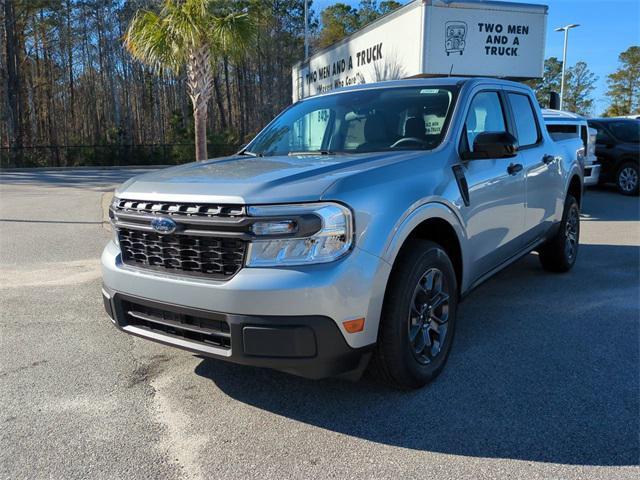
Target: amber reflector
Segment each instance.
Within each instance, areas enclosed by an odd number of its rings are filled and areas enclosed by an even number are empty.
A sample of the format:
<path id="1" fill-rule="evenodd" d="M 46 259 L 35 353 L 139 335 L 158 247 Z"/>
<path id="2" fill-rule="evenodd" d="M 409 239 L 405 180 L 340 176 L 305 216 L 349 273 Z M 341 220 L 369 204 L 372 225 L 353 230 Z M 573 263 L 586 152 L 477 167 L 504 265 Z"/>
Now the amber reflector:
<path id="1" fill-rule="evenodd" d="M 358 319 L 350 320 L 342 322 L 345 329 L 348 333 L 355 333 L 360 332 L 364 329 L 365 319 L 366 318 L 360 318 Z"/>

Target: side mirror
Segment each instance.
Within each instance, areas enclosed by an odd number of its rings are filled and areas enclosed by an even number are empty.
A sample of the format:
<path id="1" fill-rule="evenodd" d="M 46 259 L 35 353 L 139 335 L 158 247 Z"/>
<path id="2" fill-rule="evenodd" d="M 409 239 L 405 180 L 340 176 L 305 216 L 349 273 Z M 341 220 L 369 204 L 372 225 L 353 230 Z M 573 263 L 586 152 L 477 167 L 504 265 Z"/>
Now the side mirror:
<path id="1" fill-rule="evenodd" d="M 549 109 L 559 110 L 560 106 L 560 97 L 558 93 L 552 90 L 549 94 Z"/>
<path id="2" fill-rule="evenodd" d="M 482 132 L 475 137 L 472 152 L 463 152 L 462 159 L 489 159 L 510 158 L 517 155 L 518 145 L 517 139 L 508 132 Z"/>

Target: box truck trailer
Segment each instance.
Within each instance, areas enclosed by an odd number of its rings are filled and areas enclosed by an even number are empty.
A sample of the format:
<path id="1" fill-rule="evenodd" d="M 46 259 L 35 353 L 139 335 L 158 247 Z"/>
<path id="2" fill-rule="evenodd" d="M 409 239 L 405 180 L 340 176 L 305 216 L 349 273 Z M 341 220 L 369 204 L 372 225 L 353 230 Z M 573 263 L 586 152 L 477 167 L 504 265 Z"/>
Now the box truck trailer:
<path id="1" fill-rule="evenodd" d="M 547 15 L 547 5 L 475 0 L 454 1 L 442 0 L 415 0 L 373 22 L 341 41 L 316 53 L 305 61 L 297 64 L 292 68 L 293 101 L 346 86 L 421 76 L 485 76 L 519 80 L 541 77 L 543 69 Z"/>

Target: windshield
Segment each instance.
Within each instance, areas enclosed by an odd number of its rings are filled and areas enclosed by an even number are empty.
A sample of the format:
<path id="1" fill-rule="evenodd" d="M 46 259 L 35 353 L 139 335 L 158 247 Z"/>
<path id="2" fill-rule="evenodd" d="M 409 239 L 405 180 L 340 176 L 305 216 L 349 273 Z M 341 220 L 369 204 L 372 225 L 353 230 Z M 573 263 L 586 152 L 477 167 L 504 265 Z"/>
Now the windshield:
<path id="1" fill-rule="evenodd" d="M 608 122 L 608 127 L 615 137 L 623 142 L 636 143 L 640 143 L 640 121 L 634 120 L 621 120 L 621 121 Z"/>
<path id="2" fill-rule="evenodd" d="M 444 137 L 456 89 L 448 87 L 435 87 L 387 88 L 347 92 L 307 99 L 292 106 L 286 110 L 262 131 L 247 147 L 247 153 L 266 156 L 322 153 L 322 154 L 390 151 L 411 149 L 416 150 L 429 150 L 439 145 Z"/>

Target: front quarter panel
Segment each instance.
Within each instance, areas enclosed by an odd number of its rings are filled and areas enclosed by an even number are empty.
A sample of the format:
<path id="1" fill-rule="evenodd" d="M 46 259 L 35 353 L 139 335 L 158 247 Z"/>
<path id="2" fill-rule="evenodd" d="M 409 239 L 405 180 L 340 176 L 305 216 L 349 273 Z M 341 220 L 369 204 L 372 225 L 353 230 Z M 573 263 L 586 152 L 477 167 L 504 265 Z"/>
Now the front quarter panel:
<path id="1" fill-rule="evenodd" d="M 355 242 L 358 247 L 392 264 L 396 253 L 392 245 L 398 234 L 407 223 L 409 217 L 416 218 L 416 211 L 429 205 L 429 212 L 455 223 L 462 229 L 458 213 L 462 200 L 445 151 L 417 154 L 410 159 L 347 177 L 336 182 L 322 194 L 322 200 L 337 201 L 347 204 L 354 211 L 355 221 Z"/>
<path id="2" fill-rule="evenodd" d="M 462 200 L 445 151 L 437 153 L 419 153 L 415 158 L 347 177 L 333 184 L 323 195 L 323 200 L 339 201 L 346 204 L 353 210 L 355 219 L 355 246 L 382 259 L 377 272 L 368 312 L 367 323 L 372 327 L 371 323 L 378 324 L 387 283 L 393 264 L 405 240 L 418 225 L 429 218 L 441 218 L 453 226 L 464 251 L 466 236 L 458 211 Z"/>

